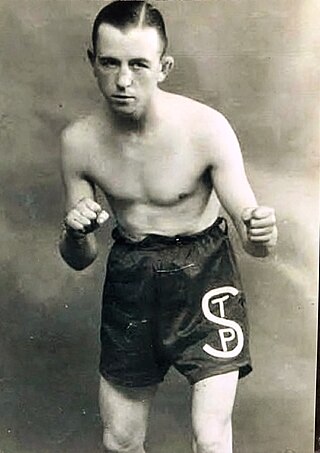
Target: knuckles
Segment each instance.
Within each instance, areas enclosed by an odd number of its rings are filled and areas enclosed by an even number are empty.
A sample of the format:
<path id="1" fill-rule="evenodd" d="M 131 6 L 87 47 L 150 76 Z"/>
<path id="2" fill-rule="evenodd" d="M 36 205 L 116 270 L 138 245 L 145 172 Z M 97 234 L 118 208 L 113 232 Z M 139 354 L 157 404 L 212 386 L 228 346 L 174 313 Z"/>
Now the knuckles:
<path id="1" fill-rule="evenodd" d="M 64 222 L 67 228 L 70 228 L 77 231 L 80 231 L 86 234 L 93 232 L 97 229 L 108 219 L 109 215 L 104 211 L 102 209 L 99 204 L 91 199 L 87 198 L 82 198 L 67 214 Z"/>
<path id="2" fill-rule="evenodd" d="M 255 208 L 245 208 L 242 213 L 241 217 L 247 228 L 263 228 L 272 227 L 276 225 L 276 216 L 274 208 L 264 207 L 266 206 L 262 206 Z"/>
<path id="3" fill-rule="evenodd" d="M 276 218 L 274 214 L 270 215 L 261 219 L 252 218 L 250 221 L 250 227 L 253 228 L 261 228 L 274 227 L 276 224 Z"/>
<path id="4" fill-rule="evenodd" d="M 248 240 L 255 243 L 263 243 L 264 245 L 272 247 L 276 245 L 278 238 L 278 231 L 276 226 L 275 225 L 267 229 L 266 228 L 260 231 L 260 233 L 259 234 L 259 229 L 248 229 L 247 234 Z"/>

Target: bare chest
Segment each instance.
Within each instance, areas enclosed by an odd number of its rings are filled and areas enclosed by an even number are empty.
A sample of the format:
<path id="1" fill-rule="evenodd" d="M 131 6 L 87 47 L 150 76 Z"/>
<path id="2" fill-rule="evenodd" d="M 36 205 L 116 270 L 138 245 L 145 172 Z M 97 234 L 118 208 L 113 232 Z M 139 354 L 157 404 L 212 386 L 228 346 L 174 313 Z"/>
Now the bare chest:
<path id="1" fill-rule="evenodd" d="M 187 140 L 171 141 L 162 140 L 154 143 L 136 144 L 124 144 L 107 148 L 101 145 L 94 149 L 94 157 L 90 162 L 89 177 L 110 197 L 116 200 L 130 201 L 134 202 L 162 204 L 166 205 L 173 204 L 193 193 L 197 188 L 202 174 L 205 170 L 205 163 L 197 151 Z"/>

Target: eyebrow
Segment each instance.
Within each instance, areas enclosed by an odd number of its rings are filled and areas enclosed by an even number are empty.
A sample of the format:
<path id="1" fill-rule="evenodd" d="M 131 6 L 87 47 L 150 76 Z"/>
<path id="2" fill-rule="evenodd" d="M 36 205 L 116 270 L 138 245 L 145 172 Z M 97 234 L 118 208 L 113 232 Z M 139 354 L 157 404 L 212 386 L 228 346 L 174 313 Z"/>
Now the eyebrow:
<path id="1" fill-rule="evenodd" d="M 150 60 L 147 59 L 143 57 L 134 57 L 129 59 L 129 62 L 141 62 L 147 64 L 151 64 Z M 97 55 L 97 58 L 102 60 L 107 59 L 108 59 L 119 62 L 121 61 L 119 58 L 111 56 L 112 55 Z"/>
<path id="2" fill-rule="evenodd" d="M 110 56 L 111 55 L 97 55 L 97 58 L 102 59 L 109 59 L 113 60 L 120 61 L 118 58 Z"/>
<path id="3" fill-rule="evenodd" d="M 136 58 L 132 58 L 128 61 L 133 62 L 140 62 L 148 64 L 152 63 L 150 61 L 150 60 L 147 59 L 142 57 L 134 57 Z"/>

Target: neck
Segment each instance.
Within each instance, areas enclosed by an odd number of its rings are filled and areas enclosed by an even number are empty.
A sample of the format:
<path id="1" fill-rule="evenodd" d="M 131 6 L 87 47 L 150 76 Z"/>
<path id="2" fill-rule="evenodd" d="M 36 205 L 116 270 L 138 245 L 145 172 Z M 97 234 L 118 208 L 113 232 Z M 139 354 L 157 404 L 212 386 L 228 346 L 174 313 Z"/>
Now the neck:
<path id="1" fill-rule="evenodd" d="M 133 115 L 123 115 L 115 114 L 114 112 L 110 112 L 110 116 L 112 123 L 113 129 L 118 132 L 122 134 L 142 134 L 146 129 L 149 123 L 149 119 L 145 115 L 137 117 Z"/>

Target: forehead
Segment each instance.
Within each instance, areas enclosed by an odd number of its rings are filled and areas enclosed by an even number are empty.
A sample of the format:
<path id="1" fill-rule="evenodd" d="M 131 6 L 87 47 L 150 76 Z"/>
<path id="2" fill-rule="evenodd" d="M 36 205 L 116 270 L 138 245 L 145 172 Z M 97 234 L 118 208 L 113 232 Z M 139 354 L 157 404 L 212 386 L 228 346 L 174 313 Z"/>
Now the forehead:
<path id="1" fill-rule="evenodd" d="M 110 55 L 121 58 L 136 57 L 142 57 L 152 59 L 160 53 L 162 49 L 162 45 L 160 37 L 156 29 L 152 27 L 132 27 L 124 29 L 120 29 L 108 24 L 101 24 L 98 31 L 97 48 L 97 55 Z"/>

